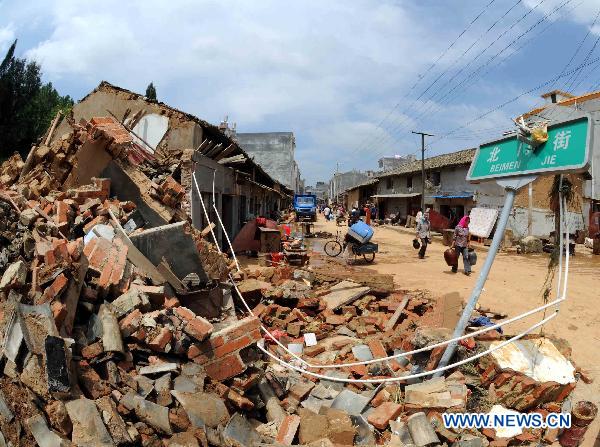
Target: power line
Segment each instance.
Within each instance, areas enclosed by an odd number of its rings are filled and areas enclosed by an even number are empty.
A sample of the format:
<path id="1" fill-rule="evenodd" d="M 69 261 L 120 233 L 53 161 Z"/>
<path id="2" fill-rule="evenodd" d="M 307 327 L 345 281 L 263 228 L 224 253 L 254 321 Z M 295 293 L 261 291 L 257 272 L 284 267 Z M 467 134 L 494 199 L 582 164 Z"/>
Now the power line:
<path id="1" fill-rule="evenodd" d="M 458 131 L 467 127 L 471 124 L 492 113 L 503 108 L 507 105 L 516 101 L 522 97 L 548 85 L 554 83 L 561 78 L 569 75 L 586 67 L 599 62 L 600 60 L 600 56 L 590 61 L 580 65 L 574 69 L 559 75 L 541 84 L 522 93 L 482 114 L 463 125 L 441 136 L 436 140 L 434 140 L 431 144 L 435 143 Z"/>
<path id="2" fill-rule="evenodd" d="M 571 57 L 561 72 L 561 75 L 567 69 L 574 60 L 583 46 L 585 42 L 590 34 L 600 15 L 600 9 L 599 9 L 591 25 L 588 29 L 584 37 L 579 44 L 576 50 Z M 565 90 L 566 88 L 567 82 L 569 82 L 569 80 L 567 80 L 565 84 Z"/>
<path id="3" fill-rule="evenodd" d="M 600 39 L 600 35 L 599 35 L 594 42 L 593 46 L 591 47 L 583 61 L 584 63 L 588 61 L 591 56 L 596 48 Z M 577 73 L 570 81 L 566 88 L 568 89 L 573 88 L 574 84 L 578 77 L 580 73 Z"/>
<path id="4" fill-rule="evenodd" d="M 490 0 L 489 2 L 470 22 L 459 34 L 454 40 L 429 67 L 426 71 L 428 74 L 437 64 L 454 46 L 457 42 L 470 28 L 485 12 L 496 0 Z M 379 123 L 376 127 L 378 130 L 383 124 L 399 106 L 401 104 L 402 100 L 397 103 L 394 106 L 388 113 Z M 406 99 L 426 75 L 418 78 L 418 79 L 404 96 L 402 99 Z M 427 88 L 419 96 L 419 98 L 431 88 L 439 79 L 439 77 L 427 86 Z M 357 146 L 357 150 L 368 141 L 368 136 Z M 519 0 L 520 3 L 523 0 Z"/>
<path id="5" fill-rule="evenodd" d="M 574 0 L 565 0 L 551 12 L 544 15 L 544 16 L 513 40 L 501 50 L 494 55 L 486 62 L 473 71 L 463 80 L 440 98 L 440 100 L 437 104 L 437 106 L 431 106 L 425 108 L 415 119 L 417 121 L 423 117 L 426 113 L 430 112 L 433 107 L 434 113 L 438 113 L 442 109 L 442 105 L 447 104 L 451 99 L 450 95 L 468 81 L 472 80 L 478 73 L 509 48 L 554 14 L 568 4 Z M 519 22 L 531 12 L 531 10 L 517 21 L 517 24 Z M 542 4 L 545 0 L 541 0 L 536 6 L 537 7 Z M 486 48 L 485 51 L 493 45 L 493 43 Z M 391 133 L 401 130 L 397 128 Z M 514 23 L 510 30 L 516 25 Z"/>
<path id="6" fill-rule="evenodd" d="M 444 88 L 461 73 L 471 64 L 476 60 L 511 30 L 529 15 L 542 4 L 547 0 L 540 0 L 534 7 L 529 10 L 515 22 L 506 30 L 499 35 L 491 44 L 477 54 L 470 62 L 451 78 L 447 81 L 437 90 L 439 91 Z M 388 138 L 400 130 L 407 130 L 407 128 L 403 129 L 401 128 L 406 124 L 401 121 L 388 133 Z M 421 118 L 424 112 L 429 110 L 432 106 L 425 104 L 416 119 Z M 499 19 L 495 22 L 498 22 L 511 10 L 517 5 L 515 4 Z M 413 106 L 421 96 L 412 102 L 409 108 Z M 434 98 L 437 92 L 429 96 L 428 100 Z M 485 33 L 476 40 L 479 42 Z M 493 26 L 489 28 L 490 30 Z"/>
<path id="7" fill-rule="evenodd" d="M 499 110 L 516 101 L 522 97 L 547 86 L 555 83 L 563 77 L 567 77 L 578 71 L 580 71 L 587 67 L 596 65 L 596 68 L 600 67 L 600 56 L 594 59 L 579 65 L 573 69 L 559 75 L 536 86 L 493 108 L 481 114 L 475 118 L 460 126 L 442 135 L 430 143 L 426 148 L 431 150 L 434 144 L 444 139 L 450 139 L 450 136 L 466 128 L 494 112 Z M 548 109 L 557 108 L 558 110 L 559 104 L 551 104 Z M 417 150 L 410 155 L 418 153 Z M 575 109 L 571 114 L 575 113 Z"/>

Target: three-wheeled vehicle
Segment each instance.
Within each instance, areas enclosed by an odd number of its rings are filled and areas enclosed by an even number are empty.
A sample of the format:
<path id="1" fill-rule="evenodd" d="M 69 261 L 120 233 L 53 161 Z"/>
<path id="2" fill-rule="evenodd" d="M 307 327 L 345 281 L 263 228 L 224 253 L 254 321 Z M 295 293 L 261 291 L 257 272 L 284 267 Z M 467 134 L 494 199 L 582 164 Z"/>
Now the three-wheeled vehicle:
<path id="1" fill-rule="evenodd" d="M 374 233 L 373 228 L 361 221 L 359 221 L 350 226 L 347 233 L 342 240 L 341 234 L 338 230 L 336 238 L 325 243 L 324 249 L 327 255 L 334 257 L 338 256 L 347 249 L 356 257 L 361 256 L 365 259 L 365 261 L 370 263 L 374 261 L 375 255 L 378 251 L 378 244 L 370 242 Z"/>

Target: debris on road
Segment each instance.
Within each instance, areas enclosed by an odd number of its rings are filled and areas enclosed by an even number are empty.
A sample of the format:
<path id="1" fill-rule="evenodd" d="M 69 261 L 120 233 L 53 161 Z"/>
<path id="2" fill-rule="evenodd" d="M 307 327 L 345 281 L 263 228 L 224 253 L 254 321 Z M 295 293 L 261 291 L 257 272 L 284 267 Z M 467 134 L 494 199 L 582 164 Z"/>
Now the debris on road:
<path id="1" fill-rule="evenodd" d="M 174 173 L 178 158 L 149 152 L 137 144 L 123 125 L 110 116 L 79 123 L 53 143 L 34 147 L 26 164 L 16 155 L 0 166 L 0 354 L 3 360 L 0 381 L 0 429 L 3 439 L 15 445 L 217 445 L 364 445 L 377 443 L 395 445 L 474 444 L 472 434 L 485 446 L 500 439 L 490 431 L 462 433 L 443 428 L 439 414 L 448 411 L 489 411 L 494 404 L 521 411 L 556 411 L 575 387 L 575 368 L 550 340 L 542 338 L 520 341 L 438 377 L 401 378 L 435 369 L 445 347 L 390 359 L 386 358 L 448 340 L 450 330 L 442 327 L 444 302 L 425 293 L 396 290 L 391 276 L 334 264 L 295 267 L 282 263 L 236 271 L 231 259 L 206 239 L 207 234 L 192 227 L 183 206 L 184 190 Z M 478 338 L 460 346 L 457 356 L 462 358 L 499 342 Z M 526 431 L 514 435 L 510 442 L 550 438 L 550 434 Z M 299 368 L 291 369 L 262 354 L 256 345 L 259 340 L 271 354 Z M 133 195 L 109 175 L 116 172 L 137 189 Z M 251 247 L 254 242 L 251 225 L 237 243 Z M 242 299 L 252 307 L 252 313 L 243 312 Z M 321 380 L 308 373 L 327 376 Z"/>

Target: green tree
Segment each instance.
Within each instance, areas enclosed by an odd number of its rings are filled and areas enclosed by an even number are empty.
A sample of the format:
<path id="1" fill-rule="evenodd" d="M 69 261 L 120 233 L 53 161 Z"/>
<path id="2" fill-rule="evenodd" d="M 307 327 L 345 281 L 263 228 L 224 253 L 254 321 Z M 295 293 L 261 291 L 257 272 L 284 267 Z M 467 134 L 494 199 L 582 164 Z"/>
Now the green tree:
<path id="1" fill-rule="evenodd" d="M 0 160 L 5 159 L 17 150 L 24 158 L 31 147 L 44 133 L 59 110 L 66 112 L 73 106 L 73 100 L 68 96 L 61 96 L 56 90 L 51 83 L 43 84 L 41 80 L 41 68 L 37 63 L 18 58 L 14 56 L 17 41 L 15 40 L 0 64 Z"/>
<path id="2" fill-rule="evenodd" d="M 146 96 L 147 99 L 156 101 L 157 99 L 157 95 L 156 90 L 152 82 L 147 86 L 145 97 Z"/>

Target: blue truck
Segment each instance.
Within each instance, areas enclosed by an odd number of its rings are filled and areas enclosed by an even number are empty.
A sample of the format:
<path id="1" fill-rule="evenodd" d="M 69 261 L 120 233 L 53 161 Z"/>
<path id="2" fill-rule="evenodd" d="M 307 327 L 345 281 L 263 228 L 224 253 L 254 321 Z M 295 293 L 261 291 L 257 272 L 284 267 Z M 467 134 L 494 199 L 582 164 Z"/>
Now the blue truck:
<path id="1" fill-rule="evenodd" d="M 304 221 L 308 220 L 316 223 L 317 217 L 317 213 L 316 209 L 317 205 L 317 200 L 316 195 L 312 194 L 296 194 L 293 201 L 294 209 L 296 216 L 296 221 Z"/>

